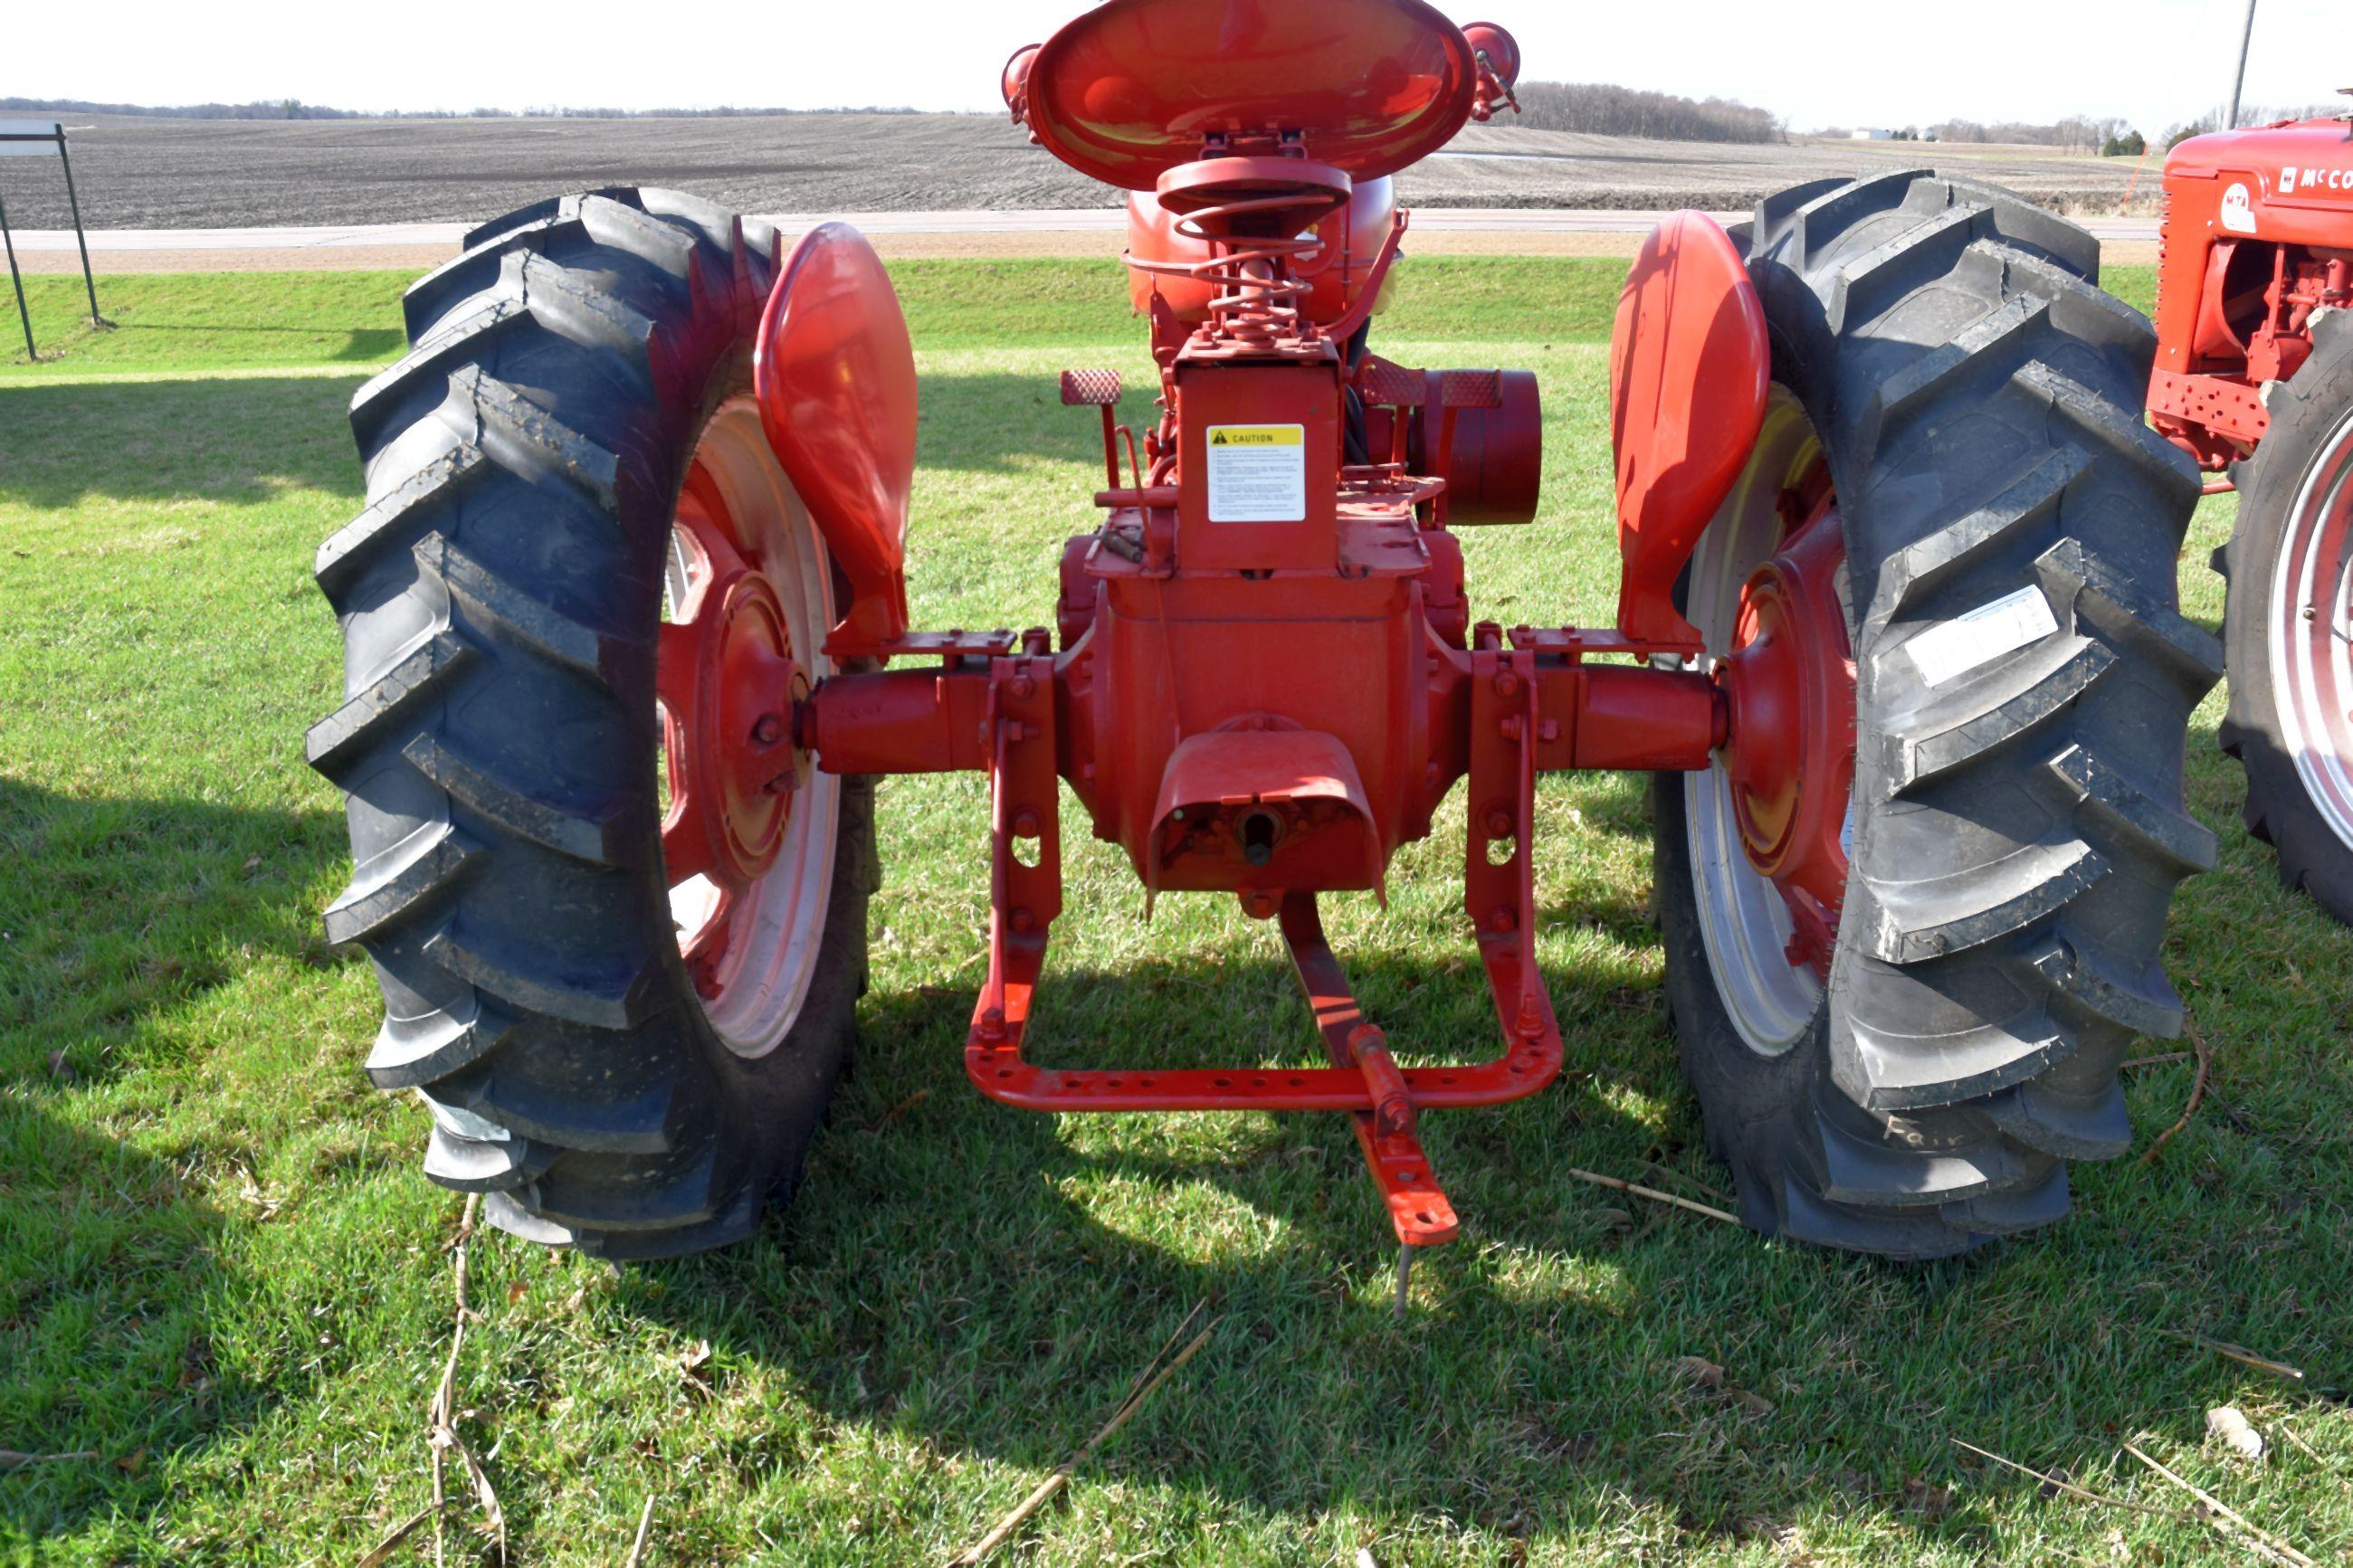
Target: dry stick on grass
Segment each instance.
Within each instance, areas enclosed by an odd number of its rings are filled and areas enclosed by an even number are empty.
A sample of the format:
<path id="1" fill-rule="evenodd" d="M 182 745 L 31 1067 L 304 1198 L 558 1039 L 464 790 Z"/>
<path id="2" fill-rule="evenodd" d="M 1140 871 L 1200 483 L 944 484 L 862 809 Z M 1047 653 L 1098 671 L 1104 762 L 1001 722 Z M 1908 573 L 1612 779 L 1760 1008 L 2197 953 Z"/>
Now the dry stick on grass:
<path id="1" fill-rule="evenodd" d="M 2167 1509 L 2095 1493 L 2053 1475 L 2017 1462 L 1958 1438 L 1948 1436 L 1948 1440 L 1961 1448 L 2022 1474 L 2031 1477 L 2062 1492 L 2093 1503 L 2154 1515 L 2183 1522 L 2195 1522 L 2196 1516 L 2184 1510 Z"/>
<path id="2" fill-rule="evenodd" d="M 2242 1346 L 2179 1331 L 2159 1328 L 2157 1332 L 2200 1347 L 2284 1379 L 2301 1383 L 2306 1374 L 2295 1366 L 2262 1356 Z"/>
<path id="3" fill-rule="evenodd" d="M 507 1542 L 502 1509 L 486 1474 L 457 1430 L 454 1394 L 455 1377 L 468 1320 L 473 1316 L 467 1299 L 469 1274 L 468 1246 L 474 1234 L 480 1197 L 469 1195 L 452 1247 L 455 1307 L 452 1341 L 441 1379 L 428 1410 L 428 1445 L 432 1452 L 436 1568 L 445 1563 L 446 1453 L 453 1449 L 459 1458 L 495 1541 L 497 1560 L 502 1563 L 507 1560 Z"/>
<path id="4" fill-rule="evenodd" d="M 453 1335 L 442 1373 L 427 1410 L 427 1438 L 431 1462 L 431 1509 L 434 1518 L 434 1558 L 436 1568 L 445 1568 L 446 1449 L 443 1435 L 448 1425 L 448 1413 L 453 1400 L 454 1379 L 464 1332 L 465 1313 L 463 1305 L 467 1245 L 472 1233 L 480 1201 L 478 1194 L 469 1194 L 463 1208 L 459 1229 L 448 1251 L 454 1253 L 459 1306 Z"/>
<path id="5" fill-rule="evenodd" d="M 1671 1205 L 1736 1226 L 1742 1223 L 1736 1215 L 1721 1209 L 1676 1195 L 1615 1178 L 1571 1167 L 1568 1173 L 1572 1177 L 1651 1201 Z"/>
<path id="6" fill-rule="evenodd" d="M 2153 1165 L 2168 1143 L 2188 1125 L 2201 1103 L 2205 1094 L 2211 1071 L 2211 1052 L 2195 1023 L 2185 1017 L 2184 1027 L 2194 1048 L 2197 1063 L 2197 1071 L 2189 1101 L 2178 1121 L 2162 1133 L 2143 1155 L 2140 1163 L 2145 1167 Z"/>
<path id="7" fill-rule="evenodd" d="M 1725 1198 L 1729 1195 L 1698 1177 L 1651 1160 L 1641 1162 L 1645 1168 L 1664 1178 L 1684 1182 L 1708 1197 Z"/>
<path id="8" fill-rule="evenodd" d="M 2338 1468 L 2295 1431 L 2284 1417 L 2277 1425 L 2278 1432 L 2292 1444 L 2326 1470 L 2335 1473 Z"/>
<path id="9" fill-rule="evenodd" d="M 886 1130 L 904 1116 L 916 1106 L 928 1099 L 931 1093 L 929 1089 L 919 1089 L 895 1104 L 871 1123 L 867 1130 L 871 1133 L 878 1133 Z"/>
<path id="10" fill-rule="evenodd" d="M 626 1568 L 641 1568 L 656 1500 L 650 1493 L 645 1501 L 630 1553 L 627 1560 Z"/>
<path id="11" fill-rule="evenodd" d="M 5 1473 L 32 1466 L 58 1463 L 97 1461 L 101 1456 L 94 1451 L 79 1451 L 68 1453 L 26 1453 L 0 1448 L 0 1473 Z"/>
<path id="12" fill-rule="evenodd" d="M 395 1529 L 358 1562 L 356 1568 L 378 1568 L 429 1518 L 434 1516 L 435 1510 L 428 1507 L 418 1511 Z"/>
<path id="13" fill-rule="evenodd" d="M 2190 1493 L 2206 1508 L 2206 1520 L 2225 1533 L 2237 1532 L 2264 1554 L 2297 1568 L 2317 1568 L 2313 1560 L 2297 1549 L 2256 1526 L 2219 1500 L 2175 1473 L 2128 1442 L 2123 1449 L 2169 1482 Z"/>
<path id="14" fill-rule="evenodd" d="M 2126 1059 L 2119 1064 L 2119 1071 L 2142 1068 L 2173 1064 L 2191 1059 L 2191 1054 L 2187 1052 L 2172 1052 Z"/>
<path id="15" fill-rule="evenodd" d="M 1088 1461 L 1102 1446 L 1128 1422 L 1156 1390 L 1207 1343 L 1219 1321 L 1213 1319 L 1171 1360 L 1167 1351 L 1203 1313 L 1207 1303 L 1198 1304 L 1132 1385 L 1130 1391 L 1104 1425 L 1074 1452 L 977 1543 L 951 1561 L 948 1568 L 973 1568 L 1000 1546 L 1068 1483 L 1077 1468 Z"/>

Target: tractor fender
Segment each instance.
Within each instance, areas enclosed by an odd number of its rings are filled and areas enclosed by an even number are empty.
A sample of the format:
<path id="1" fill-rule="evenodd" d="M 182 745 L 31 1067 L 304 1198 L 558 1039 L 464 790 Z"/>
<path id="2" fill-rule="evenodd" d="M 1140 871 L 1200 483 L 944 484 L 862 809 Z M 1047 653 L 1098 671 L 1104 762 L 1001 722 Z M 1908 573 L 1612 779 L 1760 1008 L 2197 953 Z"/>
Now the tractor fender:
<path id="1" fill-rule="evenodd" d="M 1704 214 L 1686 210 L 1671 215 L 1646 237 L 1633 263 L 1618 307 L 1611 351 L 1610 397 L 1622 573 L 1618 626 L 1631 638 L 1667 645 L 1696 643 L 1698 633 L 1675 607 L 1672 591 L 1703 531 L 1747 464 L 1763 422 L 1771 357 L 1762 306 L 1737 248 L 1724 229 Z"/>
<path id="2" fill-rule="evenodd" d="M 766 438 L 849 584 L 851 605 L 827 639 L 826 651 L 837 659 L 879 653 L 903 635 L 908 625 L 904 562 L 917 431 L 917 375 L 905 317 L 883 265 L 861 233 L 848 224 L 827 223 L 810 231 L 793 250 L 769 296 L 755 340 L 754 382 Z"/>

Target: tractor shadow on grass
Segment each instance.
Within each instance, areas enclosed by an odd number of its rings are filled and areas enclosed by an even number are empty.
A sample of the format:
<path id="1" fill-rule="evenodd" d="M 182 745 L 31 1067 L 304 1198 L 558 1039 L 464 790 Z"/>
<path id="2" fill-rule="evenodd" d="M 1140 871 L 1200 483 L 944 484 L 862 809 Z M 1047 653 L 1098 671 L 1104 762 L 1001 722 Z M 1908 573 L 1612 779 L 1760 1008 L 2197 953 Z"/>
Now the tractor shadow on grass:
<path id="1" fill-rule="evenodd" d="M 2216 1047 L 2243 1052 L 2213 1109 L 2151 1169 L 2134 1160 L 2076 1168 L 2076 1213 L 2064 1226 L 1955 1261 L 1907 1267 L 1796 1247 L 1568 1179 L 1579 1166 L 1723 1204 L 1651 984 L 1552 974 L 1570 1059 L 1563 1082 L 1516 1106 L 1430 1114 L 1423 1136 L 1465 1232 L 1418 1268 L 1408 1320 L 1391 1318 L 1392 1243 L 1345 1121 L 1334 1115 L 1046 1119 L 985 1102 L 965 1081 L 959 1056 L 972 998 L 965 985 L 876 992 L 865 1003 L 859 1071 L 842 1089 L 799 1197 L 741 1250 L 633 1273 L 620 1300 L 648 1319 L 712 1342 L 723 1366 L 767 1369 L 825 1417 L 922 1444 L 949 1478 L 970 1458 L 1045 1471 L 1089 1436 L 1196 1302 L 1222 1318 L 1212 1342 L 1082 1474 L 1143 1515 L 1283 1520 L 1286 1538 L 1312 1540 L 1333 1515 L 1436 1527 L 1557 1542 L 1618 1530 L 1667 1550 L 1856 1528 L 1887 1557 L 2010 1542 L 2038 1484 L 1956 1449 L 1958 1437 L 2112 1493 L 2134 1487 L 2116 1441 L 2141 1432 L 2176 1456 L 2196 1448 L 2202 1409 L 2277 1388 L 2167 1333 L 2207 1334 L 2305 1363 L 2317 1386 L 2348 1381 L 2328 1360 L 2353 1177 L 2316 1129 L 2353 1108 L 2345 1072 L 2312 1040 L 2230 1039 L 2229 1018 L 2265 1003 L 2274 975 L 2235 960 L 2231 932 L 2280 915 L 2264 865 L 2185 889 L 2172 960 Z M 1032 1055 L 1059 1064 L 1191 1066 L 1309 1055 L 1313 1037 L 1282 965 L 1237 950 L 1191 961 L 1050 966 Z M 1362 994 L 1413 1016 L 1400 1048 L 1487 1050 L 1494 1026 L 1474 968 L 1343 948 Z M 2189 1088 L 2187 1066 L 2129 1074 L 2128 1095 L 2144 1142 L 2173 1119 Z M 970 1475 L 909 1500 L 987 1528 L 1028 1484 L 1005 1480 L 984 1500 Z M 2217 787 L 2209 737 L 2192 737 L 2193 800 Z"/>
<path id="2" fill-rule="evenodd" d="M 0 1544 L 19 1549 L 110 1513 L 144 1518 L 169 1499 L 165 1462 L 259 1421 L 298 1390 L 253 1382 L 216 1357 L 215 1325 L 226 1300 L 251 1289 L 221 1254 L 225 1218 L 183 1164 L 106 1136 L 90 1113 L 77 1105 L 80 1089 L 18 1068 L 21 1051 L 0 1048 L 0 1446 L 62 1457 L 0 1475 Z"/>
<path id="3" fill-rule="evenodd" d="M 224 1256 L 225 1217 L 211 1195 L 267 1165 L 264 1151 L 223 1141 L 206 1112 L 187 1113 L 167 1080 L 182 1033 L 157 1019 L 195 1006 L 269 952 L 320 967 L 334 962 L 316 935 L 316 885 L 340 850 L 339 822 L 329 813 L 297 815 L 143 798 L 88 801 L 0 776 L 0 1448 L 96 1456 L 0 1473 L 0 1542 L 14 1529 L 33 1541 L 111 1512 L 142 1518 L 169 1500 L 165 1458 L 195 1452 L 301 1394 L 301 1373 L 257 1383 L 235 1370 L 240 1358 L 214 1351 L 217 1321 L 255 1289 Z M 144 1083 L 121 1095 L 133 1064 Z"/>
<path id="4" fill-rule="evenodd" d="M 0 499 L 39 511 L 69 511 L 98 501 L 249 505 L 293 489 L 319 490 L 348 499 L 355 510 L 364 488 L 346 421 L 350 399 L 364 379 L 356 375 L 263 376 L 220 379 L 153 380 L 48 384 L 35 381 L 0 383 Z"/>
<path id="5" fill-rule="evenodd" d="M 143 797 L 76 798 L 0 775 L 0 1078 L 47 1070 L 47 1053 L 59 1053 L 77 1081 L 86 1085 L 112 1075 L 126 1050 L 149 1058 L 153 1049 L 144 1032 L 152 1015 L 186 1005 L 237 979 L 243 967 L 273 952 L 321 970 L 349 961 L 330 951 L 317 924 L 322 890 L 345 851 L 339 813 L 250 810 Z"/>

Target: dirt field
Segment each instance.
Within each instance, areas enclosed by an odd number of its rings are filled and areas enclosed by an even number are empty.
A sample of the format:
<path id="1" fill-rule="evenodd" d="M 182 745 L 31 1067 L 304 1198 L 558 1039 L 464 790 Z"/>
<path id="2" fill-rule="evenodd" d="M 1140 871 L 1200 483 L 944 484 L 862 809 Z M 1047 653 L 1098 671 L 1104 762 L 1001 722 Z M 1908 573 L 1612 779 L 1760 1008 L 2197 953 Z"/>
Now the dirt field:
<path id="1" fill-rule="evenodd" d="M 1113 204 L 1113 194 L 1062 167 L 1001 117 L 812 114 L 756 119 L 395 121 L 248 122 L 69 116 L 75 163 L 86 222 L 94 228 L 173 228 L 483 220 L 549 194 L 611 184 L 662 184 L 698 192 L 741 210 L 769 213 L 1090 206 Z M 2115 211 L 2133 174 L 2131 163 L 2055 156 L 2042 150 L 1834 142 L 1749 146 L 1658 142 L 1477 126 L 1399 182 L 1407 200 L 1423 206 L 1743 208 L 1766 193 L 1808 179 L 1929 163 L 2003 184 L 2062 210 Z M 69 220 L 55 164 L 26 158 L 0 165 L 10 221 L 20 228 L 64 227 Z M 2144 175 L 2137 205 L 2154 198 L 2155 170 Z"/>

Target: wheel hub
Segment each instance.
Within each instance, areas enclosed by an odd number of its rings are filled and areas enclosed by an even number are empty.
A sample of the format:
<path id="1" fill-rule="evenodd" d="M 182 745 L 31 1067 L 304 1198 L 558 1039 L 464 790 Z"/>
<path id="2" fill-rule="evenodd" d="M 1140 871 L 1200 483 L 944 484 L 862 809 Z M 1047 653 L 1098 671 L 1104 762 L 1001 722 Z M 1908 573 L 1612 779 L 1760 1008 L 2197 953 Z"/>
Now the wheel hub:
<path id="1" fill-rule="evenodd" d="M 1841 522 L 1826 483 L 1810 504 L 1791 496 L 1789 510 L 1803 520 L 1773 557 L 1752 574 L 1742 592 L 1732 650 L 1719 669 L 1730 707 L 1729 736 L 1722 753 L 1735 819 L 1744 853 L 1788 905 L 1795 929 L 1787 957 L 1827 976 L 1848 874 L 1847 833 L 1854 770 L 1856 670 L 1837 580 L 1845 557 Z"/>
<path id="2" fill-rule="evenodd" d="M 770 579 L 738 552 L 707 477 L 698 466 L 681 500 L 675 526 L 683 546 L 696 563 L 695 586 L 660 632 L 657 680 L 672 799 L 662 827 L 665 859 L 673 884 L 700 874 L 730 895 L 746 889 L 774 868 L 789 825 L 794 797 L 807 779 L 810 759 L 795 745 L 794 708 L 807 694 L 783 605 Z"/>

